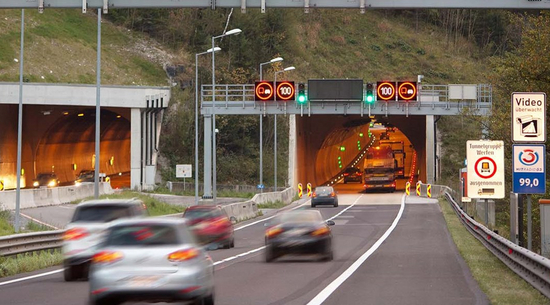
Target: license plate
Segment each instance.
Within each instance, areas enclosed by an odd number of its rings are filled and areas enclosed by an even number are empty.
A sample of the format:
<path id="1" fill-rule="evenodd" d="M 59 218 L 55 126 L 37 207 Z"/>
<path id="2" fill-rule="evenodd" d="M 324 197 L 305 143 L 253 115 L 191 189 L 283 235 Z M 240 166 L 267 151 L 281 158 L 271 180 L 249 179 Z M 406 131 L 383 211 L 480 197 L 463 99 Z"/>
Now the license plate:
<path id="1" fill-rule="evenodd" d="M 134 277 L 130 277 L 127 281 L 127 285 L 131 287 L 147 287 L 158 286 L 161 278 L 163 277 L 161 276 L 132 276 Z"/>

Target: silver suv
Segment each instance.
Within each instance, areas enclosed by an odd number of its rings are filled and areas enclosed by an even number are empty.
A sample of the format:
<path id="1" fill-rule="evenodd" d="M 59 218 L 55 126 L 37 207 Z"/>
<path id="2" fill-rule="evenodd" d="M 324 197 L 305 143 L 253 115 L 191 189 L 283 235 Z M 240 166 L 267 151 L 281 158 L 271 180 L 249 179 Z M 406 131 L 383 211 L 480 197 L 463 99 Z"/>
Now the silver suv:
<path id="1" fill-rule="evenodd" d="M 141 200 L 134 199 L 116 199 L 94 200 L 83 202 L 77 205 L 72 220 L 66 227 L 63 236 L 62 250 L 64 258 L 64 277 L 65 281 L 72 281 L 87 277 L 90 262 L 96 247 L 103 237 L 105 231 L 109 226 L 111 222 L 118 219 L 144 217 L 148 215 L 145 205 Z"/>

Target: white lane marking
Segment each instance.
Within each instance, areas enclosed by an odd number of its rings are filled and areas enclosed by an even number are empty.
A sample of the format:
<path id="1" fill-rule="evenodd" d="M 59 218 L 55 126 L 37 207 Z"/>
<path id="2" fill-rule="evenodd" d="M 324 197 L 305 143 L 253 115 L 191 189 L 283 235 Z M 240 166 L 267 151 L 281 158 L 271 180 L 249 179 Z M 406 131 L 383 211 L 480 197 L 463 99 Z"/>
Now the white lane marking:
<path id="1" fill-rule="evenodd" d="M 264 246 L 230 257 L 229 257 L 219 261 L 214 262 L 214 265 L 218 265 L 222 263 L 230 261 L 262 250 L 266 248 Z M 14 280 L 5 282 L 0 282 L 0 286 L 5 285 L 12 283 L 23 281 L 35 278 L 61 272 L 65 269 L 60 269 L 53 271 L 49 272 L 32 276 Z M 246 227 L 268 220 L 275 217 L 276 215 L 257 221 L 235 229 L 235 230 L 239 230 Z M 356 199 L 352 205 L 343 210 L 335 216 L 334 216 L 326 220 L 331 220 L 340 215 L 347 210 L 357 203 L 357 201 L 364 195 L 362 195 Z M 306 202 L 298 206 L 291 209 L 291 210 L 295 210 L 305 205 L 310 201 L 306 201 Z"/>
<path id="2" fill-rule="evenodd" d="M 264 249 L 266 247 L 264 246 L 257 248 L 231 257 L 226 258 L 222 260 L 214 262 L 213 266 L 214 265 L 215 266 L 219 264 L 233 260 L 238 258 L 241 257 L 257 252 Z"/>
<path id="3" fill-rule="evenodd" d="M 42 225 L 47 226 L 56 230 L 59 230 L 59 228 L 49 224 L 43 222 L 28 215 L 21 213 L 20 214 L 20 215 L 33 221 Z"/>
<path id="4" fill-rule="evenodd" d="M 24 281 L 32 279 L 49 275 L 61 272 L 65 269 L 59 269 L 57 270 L 56 270 L 48 272 L 35 275 L 17 279 L 12 280 L 3 282 L 0 282 L 0 286 L 7 285 L 13 283 Z"/>
<path id="5" fill-rule="evenodd" d="M 334 291 L 356 271 L 381 245 L 389 236 L 396 226 L 400 219 L 403 213 L 405 205 L 405 195 L 403 195 L 401 202 L 401 206 L 399 211 L 391 226 L 378 241 L 359 258 L 346 270 L 337 278 L 333 281 L 306 305 L 318 305 L 323 303 Z"/>
<path id="6" fill-rule="evenodd" d="M 234 229 L 234 231 L 240 230 L 247 227 L 263 222 L 273 218 L 277 216 L 277 214 L 251 223 L 250 223 Z M 307 204 L 308 204 L 309 200 L 297 206 L 289 210 L 294 210 L 299 208 Z"/>

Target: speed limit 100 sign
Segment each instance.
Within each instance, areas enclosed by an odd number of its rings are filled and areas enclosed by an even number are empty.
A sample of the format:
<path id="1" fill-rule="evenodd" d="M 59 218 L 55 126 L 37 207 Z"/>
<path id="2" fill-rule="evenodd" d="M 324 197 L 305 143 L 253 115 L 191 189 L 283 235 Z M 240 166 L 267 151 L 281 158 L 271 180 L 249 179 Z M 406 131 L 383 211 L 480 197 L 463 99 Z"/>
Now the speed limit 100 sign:
<path id="1" fill-rule="evenodd" d="M 386 101 L 395 100 L 396 94 L 396 86 L 395 82 L 377 82 L 377 86 L 376 90 L 377 96 L 378 99 Z"/>

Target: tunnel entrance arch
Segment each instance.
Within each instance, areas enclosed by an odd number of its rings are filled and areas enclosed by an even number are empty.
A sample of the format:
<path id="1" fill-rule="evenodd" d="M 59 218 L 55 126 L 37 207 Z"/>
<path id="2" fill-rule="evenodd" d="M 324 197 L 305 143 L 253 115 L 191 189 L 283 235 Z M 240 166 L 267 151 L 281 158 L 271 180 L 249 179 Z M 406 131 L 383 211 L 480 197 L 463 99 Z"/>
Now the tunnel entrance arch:
<path id="1" fill-rule="evenodd" d="M 406 102 L 400 101 L 378 102 L 372 106 L 361 102 L 323 102 L 300 104 L 294 101 L 278 101 L 264 102 L 255 100 L 254 85 L 201 85 L 201 113 L 204 119 L 204 196 L 210 198 L 212 193 L 212 122 L 214 115 L 289 115 L 289 162 L 287 186 L 296 187 L 297 183 L 322 183 L 330 171 L 315 168 L 318 161 L 323 164 L 324 160 L 317 161 L 316 152 L 321 146 L 327 136 L 333 131 L 348 125 L 358 125 L 374 116 L 377 120 L 384 121 L 397 127 L 409 140 L 417 152 L 418 167 L 420 171 L 419 180 L 432 183 L 435 175 L 435 120 L 437 116 L 458 115 L 465 111 L 475 115 L 487 115 L 492 107 L 492 87 L 486 84 L 472 85 L 477 87 L 475 97 L 467 99 L 451 99 L 449 89 L 460 85 L 435 85 L 423 84 L 419 87 L 417 100 Z M 214 88 L 216 92 L 216 101 L 212 100 Z M 322 172 L 321 178 L 317 177 L 317 172 Z"/>

